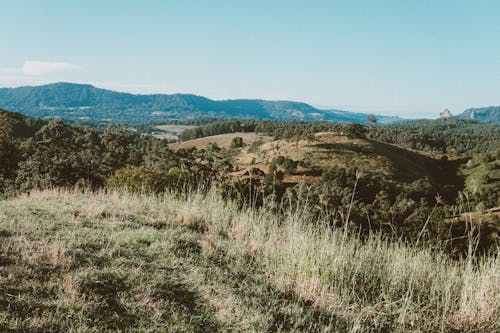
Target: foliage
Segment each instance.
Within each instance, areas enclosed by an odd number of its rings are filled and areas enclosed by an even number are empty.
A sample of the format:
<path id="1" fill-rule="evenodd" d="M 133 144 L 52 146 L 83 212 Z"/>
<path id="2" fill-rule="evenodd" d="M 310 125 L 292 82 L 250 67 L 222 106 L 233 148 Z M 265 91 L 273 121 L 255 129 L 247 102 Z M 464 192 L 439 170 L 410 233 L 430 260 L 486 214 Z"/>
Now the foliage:
<path id="1" fill-rule="evenodd" d="M 243 147 L 244 143 L 242 138 L 240 137 L 234 137 L 231 141 L 230 148 L 233 149 L 239 148 Z"/>
<path id="2" fill-rule="evenodd" d="M 356 138 L 361 139 L 366 138 L 367 129 L 362 125 L 354 123 L 350 123 L 352 124 L 348 124 L 345 128 L 345 132 L 348 137 L 353 139 Z"/>
<path id="3" fill-rule="evenodd" d="M 409 148 L 438 153 L 444 153 L 456 156 L 469 156 L 473 153 L 480 153 L 487 152 L 494 149 L 500 145 L 500 125 L 486 124 L 477 123 L 454 118 L 449 119 L 427 120 L 417 120 L 404 122 L 393 125 L 379 126 L 371 129 L 369 137 L 386 142 L 401 145 Z"/>
<path id="4" fill-rule="evenodd" d="M 159 193 L 169 191 L 185 193 L 191 189 L 206 190 L 215 186 L 220 192 L 239 203 L 241 207 L 271 205 L 276 212 L 283 212 L 285 207 L 312 205 L 311 214 L 329 221 L 329 225 L 347 228 L 363 237 L 378 231 L 412 241 L 421 238 L 437 243 L 464 236 L 470 229 L 461 227 L 464 223 L 457 223 L 457 227 L 447 231 L 442 228 L 442 221 L 467 211 L 480 213 L 499 204 L 498 150 L 476 155 L 466 166 L 464 160 L 446 159 L 438 160 L 422 156 L 418 163 L 428 163 L 432 171 L 403 181 L 375 170 L 366 169 L 361 177 L 347 164 L 310 171 L 322 176 L 320 180 L 307 186 L 286 181 L 286 177 L 295 177 L 299 161 L 278 154 L 271 162 L 267 174 L 260 170 L 236 179 L 229 174 L 236 169 L 233 164 L 234 151 L 222 149 L 215 145 L 208 145 L 204 150 L 188 149 L 171 150 L 165 142 L 149 136 L 143 136 L 127 128 L 114 125 L 103 128 L 70 126 L 59 120 L 41 123 L 18 115 L 5 112 L 1 117 L 5 130 L 0 135 L 0 193 L 8 194 L 35 189 L 81 186 L 93 189 L 110 188 Z M 317 122 L 263 122 L 245 126 L 297 141 L 301 138 L 308 138 L 316 131 L 335 130 L 358 136 L 363 135 L 366 128 L 357 124 L 346 125 Z M 233 130 L 240 131 L 244 121 L 215 122 L 205 128 L 223 131 L 233 126 Z M 449 253 L 464 253 L 463 243 L 449 242 Z M 390 146 L 394 151 L 389 152 L 388 158 L 404 158 L 402 151 L 414 154 L 397 147 Z M 485 251 L 495 246 L 495 242 L 483 238 L 478 250 Z M 434 198 L 439 192 L 444 203 L 437 210 Z M 415 159 L 408 159 L 406 172 L 413 172 Z M 453 175 L 460 163 L 464 163 L 461 176 Z M 393 128 L 376 126 L 371 131 L 387 130 L 390 134 Z M 457 197 L 458 192 L 467 194 L 467 203 Z M 492 126 L 464 123 L 466 131 L 474 126 Z M 424 222 L 429 232 L 419 237 Z M 490 234 L 493 230 L 487 225 L 481 234 Z M 357 140 L 381 146 L 379 141 Z M 376 152 L 386 149 L 389 145 L 384 144 Z M 452 127 L 450 133 L 456 133 L 456 128 Z M 432 216 L 426 223 L 426 216 Z M 26 133 L 34 133 L 26 138 Z M 363 153 L 353 150 L 353 154 Z"/>
<path id="5" fill-rule="evenodd" d="M 111 189 L 124 189 L 131 192 L 139 193 L 143 192 L 148 193 L 157 193 L 163 191 L 165 187 L 160 175 L 149 169 L 143 166 L 139 167 L 130 166 L 117 170 L 112 176 L 107 179 L 107 187 Z"/>

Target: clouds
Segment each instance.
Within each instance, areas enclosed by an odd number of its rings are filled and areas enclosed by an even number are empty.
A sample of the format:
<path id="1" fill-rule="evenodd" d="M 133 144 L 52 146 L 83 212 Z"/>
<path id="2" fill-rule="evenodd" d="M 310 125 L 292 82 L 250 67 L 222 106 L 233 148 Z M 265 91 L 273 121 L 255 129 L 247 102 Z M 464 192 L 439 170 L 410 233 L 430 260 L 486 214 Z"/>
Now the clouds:
<path id="1" fill-rule="evenodd" d="M 58 62 L 36 61 L 25 61 L 22 67 L 22 74 L 29 76 L 43 76 L 58 73 L 72 71 L 81 69 L 81 67 L 77 65 L 66 62 Z"/>
<path id="2" fill-rule="evenodd" d="M 77 72 L 81 72 L 82 67 L 68 62 L 54 61 L 41 61 L 27 60 L 19 67 L 0 67 L 0 87 L 10 87 L 24 85 L 37 85 L 60 81 L 61 80 L 72 81 L 79 80 Z"/>

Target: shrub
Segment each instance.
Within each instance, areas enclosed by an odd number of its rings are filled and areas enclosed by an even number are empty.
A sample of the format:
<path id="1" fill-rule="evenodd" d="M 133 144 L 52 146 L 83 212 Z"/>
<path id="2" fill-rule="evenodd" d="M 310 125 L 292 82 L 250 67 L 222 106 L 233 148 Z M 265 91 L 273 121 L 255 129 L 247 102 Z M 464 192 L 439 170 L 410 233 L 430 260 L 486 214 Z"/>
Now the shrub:
<path id="1" fill-rule="evenodd" d="M 244 143 L 242 138 L 240 137 L 236 137 L 232 139 L 230 147 L 233 149 L 239 148 L 243 147 Z"/>
<path id="2" fill-rule="evenodd" d="M 160 175 L 145 167 L 127 167 L 117 170 L 107 181 L 107 187 L 113 189 L 124 189 L 133 192 L 153 192 L 157 193 L 162 191 L 165 187 L 165 182 Z"/>

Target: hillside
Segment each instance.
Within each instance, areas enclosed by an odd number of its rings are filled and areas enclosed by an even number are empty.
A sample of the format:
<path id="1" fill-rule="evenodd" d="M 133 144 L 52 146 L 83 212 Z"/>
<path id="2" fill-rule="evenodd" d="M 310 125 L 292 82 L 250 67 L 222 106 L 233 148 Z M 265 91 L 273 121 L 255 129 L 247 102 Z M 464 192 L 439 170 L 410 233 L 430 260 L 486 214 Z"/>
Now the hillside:
<path id="1" fill-rule="evenodd" d="M 262 168 L 266 173 L 272 161 L 280 156 L 288 158 L 301 165 L 294 173 L 294 177 L 286 177 L 286 179 L 294 179 L 298 182 L 304 179 L 311 181 L 318 180 L 323 172 L 333 167 L 354 168 L 361 171 L 368 172 L 375 170 L 397 181 L 410 182 L 426 177 L 437 183 L 457 182 L 456 173 L 457 164 L 453 162 L 444 162 L 440 160 L 440 155 L 435 156 L 425 153 L 400 147 L 375 140 L 352 139 L 340 134 L 332 132 L 320 132 L 309 138 L 273 140 L 270 136 L 257 135 L 253 133 L 233 133 L 211 136 L 169 145 L 174 149 L 195 147 L 199 149 L 206 148 L 208 144 L 214 143 L 223 148 L 229 148 L 231 140 L 236 137 L 243 138 L 244 146 L 235 157 L 240 170 L 248 170 L 254 167 Z"/>
<path id="2" fill-rule="evenodd" d="M 191 119 L 197 117 L 236 118 L 271 119 L 316 120 L 365 122 L 369 114 L 359 114 L 337 110 L 320 110 L 305 103 L 286 101 L 273 101 L 244 99 L 215 101 L 204 97 L 188 94 L 164 94 L 142 95 L 123 93 L 97 88 L 89 84 L 56 83 L 40 86 L 30 86 L 14 88 L 0 88 L 0 107 L 9 110 L 13 110 L 31 116 L 43 118 L 52 118 L 56 117 L 75 122 L 107 123 L 111 122 L 128 123 L 156 122 Z M 382 122 L 391 122 L 399 120 L 394 117 L 375 116 Z"/>
<path id="3" fill-rule="evenodd" d="M 25 116 L 19 113 L 10 112 L 0 109 L 0 134 L 5 134 L 12 137 L 16 139 L 21 138 L 27 138 L 33 136 L 41 127 L 48 122 L 42 120 L 30 117 Z"/>
<path id="4" fill-rule="evenodd" d="M 469 260 L 454 261 L 435 249 L 408 247 L 402 243 L 390 244 L 375 234 L 362 241 L 309 220 L 306 211 L 291 211 L 281 218 L 266 210 L 240 209 L 211 192 L 207 196 L 191 194 L 183 199 L 169 194 L 162 197 L 52 190 L 0 201 L 0 311 L 2 331 L 47 331 L 58 332 L 81 331 L 250 332 L 358 332 L 363 331 L 448 332 L 469 331 L 494 332 L 498 326 L 500 291 L 496 278 L 499 261 L 495 256 L 484 258 L 474 267 Z"/>
<path id="5" fill-rule="evenodd" d="M 456 116 L 459 118 L 481 122 L 499 124 L 500 122 L 500 106 L 489 106 L 491 107 L 471 108 L 466 110 L 462 113 Z"/>

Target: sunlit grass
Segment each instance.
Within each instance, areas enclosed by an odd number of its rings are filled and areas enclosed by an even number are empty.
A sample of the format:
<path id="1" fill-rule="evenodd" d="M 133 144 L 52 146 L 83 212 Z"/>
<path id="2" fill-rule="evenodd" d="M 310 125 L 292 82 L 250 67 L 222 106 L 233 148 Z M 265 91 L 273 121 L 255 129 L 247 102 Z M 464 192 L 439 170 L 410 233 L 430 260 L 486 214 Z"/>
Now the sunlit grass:
<path id="1" fill-rule="evenodd" d="M 461 331 L 494 332 L 499 329 L 500 302 L 499 261 L 497 256 L 452 260 L 443 253 L 425 248 L 414 248 L 398 242 L 390 242 L 375 234 L 362 242 L 311 218 L 305 210 L 291 210 L 283 216 L 278 216 L 265 209 L 241 209 L 212 192 L 206 195 L 195 193 L 183 197 L 170 194 L 158 196 L 51 190 L 0 202 L 0 319 L 4 329 L 71 331 L 133 330 L 166 331 L 338 331 L 345 332 L 388 331 L 440 332 Z"/>

